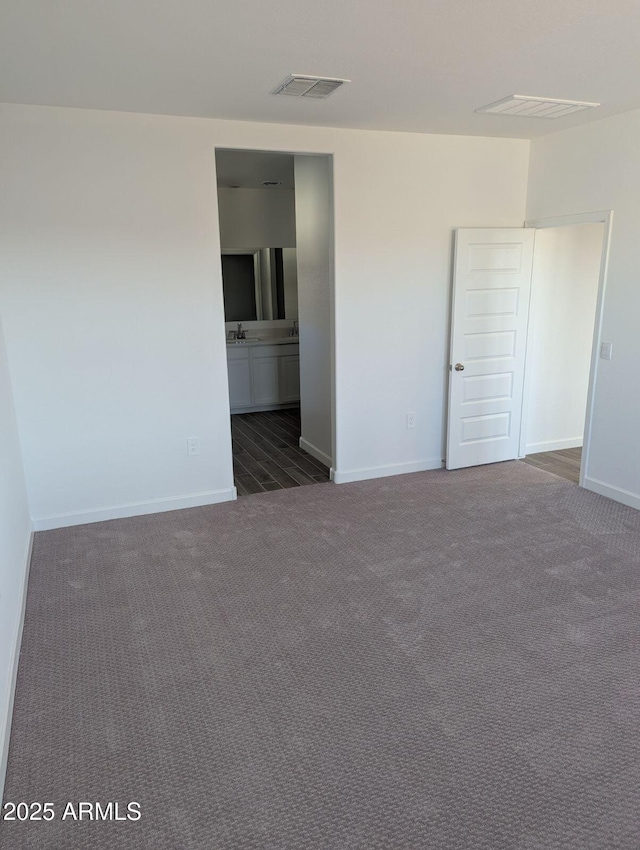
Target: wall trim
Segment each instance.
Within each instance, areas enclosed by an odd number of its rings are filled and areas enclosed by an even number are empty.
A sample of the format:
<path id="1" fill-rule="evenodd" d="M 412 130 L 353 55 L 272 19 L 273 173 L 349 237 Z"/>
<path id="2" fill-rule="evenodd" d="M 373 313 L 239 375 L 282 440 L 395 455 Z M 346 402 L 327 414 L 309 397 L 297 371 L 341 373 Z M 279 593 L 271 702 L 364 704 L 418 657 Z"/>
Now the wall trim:
<path id="1" fill-rule="evenodd" d="M 228 489 L 215 490 L 174 497 L 170 497 L 144 502 L 137 502 L 111 507 L 59 514 L 34 520 L 34 531 L 41 531 L 110 520 L 210 505 L 222 502 L 235 500 L 238 496 L 235 486 Z"/>
<path id="2" fill-rule="evenodd" d="M 335 470 L 333 479 L 336 484 L 340 484 L 391 476 L 395 475 L 439 469 L 443 467 L 444 461 L 440 459 L 429 459 L 431 460 L 414 461 L 398 464 L 359 469 L 347 471 L 341 471 Z"/>
<path id="3" fill-rule="evenodd" d="M 526 450 L 526 455 L 542 452 L 557 451 L 565 449 L 582 447 L 583 443 L 583 436 L 570 438 L 553 441 L 543 441 L 543 442 L 527 444 L 525 448 Z"/>
<path id="4" fill-rule="evenodd" d="M 594 478 L 585 477 L 582 486 L 586 489 L 598 494 L 606 497 L 640 511 L 640 495 L 624 489 L 613 486 Z"/>
<path id="5" fill-rule="evenodd" d="M 306 440 L 302 436 L 299 439 L 299 446 L 306 452 L 329 468 L 332 468 L 332 459 L 318 448 Z"/>
<path id="6" fill-rule="evenodd" d="M 0 718 L 0 723 L 3 727 L 2 734 L 0 738 L 0 802 L 4 797 L 4 787 L 6 776 L 11 729 L 21 645 L 26 609 L 28 583 L 34 542 L 34 532 L 30 531 L 23 563 L 23 578 L 19 610 L 11 659 L 12 668 L 10 674 L 9 689 L 3 712 Z"/>

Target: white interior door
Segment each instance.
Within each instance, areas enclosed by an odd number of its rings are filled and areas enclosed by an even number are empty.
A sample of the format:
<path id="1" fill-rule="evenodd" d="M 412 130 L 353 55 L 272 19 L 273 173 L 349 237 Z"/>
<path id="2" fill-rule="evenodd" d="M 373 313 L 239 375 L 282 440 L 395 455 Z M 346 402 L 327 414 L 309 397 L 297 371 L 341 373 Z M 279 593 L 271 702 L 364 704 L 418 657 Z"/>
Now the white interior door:
<path id="1" fill-rule="evenodd" d="M 522 228 L 458 229 L 456 236 L 454 269 L 446 467 L 452 469 L 508 460 L 518 457 L 522 412 L 527 333 L 535 230 Z"/>

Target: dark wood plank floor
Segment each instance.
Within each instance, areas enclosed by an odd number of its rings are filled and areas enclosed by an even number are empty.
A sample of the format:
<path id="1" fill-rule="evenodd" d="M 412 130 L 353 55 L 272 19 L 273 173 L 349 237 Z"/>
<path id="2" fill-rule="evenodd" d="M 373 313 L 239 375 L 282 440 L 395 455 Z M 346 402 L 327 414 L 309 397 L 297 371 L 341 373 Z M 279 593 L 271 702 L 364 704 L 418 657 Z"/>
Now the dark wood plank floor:
<path id="1" fill-rule="evenodd" d="M 234 481 L 239 496 L 329 481 L 329 469 L 299 447 L 300 429 L 300 413 L 299 408 L 258 413 L 235 414 L 231 416 L 233 449 Z"/>
<path id="2" fill-rule="evenodd" d="M 574 482 L 579 483 L 582 447 L 532 454 L 524 458 L 525 462 L 566 479 Z"/>

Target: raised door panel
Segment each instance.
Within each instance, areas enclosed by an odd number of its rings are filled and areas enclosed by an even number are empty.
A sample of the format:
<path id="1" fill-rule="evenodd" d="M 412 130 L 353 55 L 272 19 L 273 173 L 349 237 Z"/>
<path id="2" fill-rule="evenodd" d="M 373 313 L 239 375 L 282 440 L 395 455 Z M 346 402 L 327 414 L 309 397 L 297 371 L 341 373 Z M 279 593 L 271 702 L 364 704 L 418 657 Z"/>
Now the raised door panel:
<path id="1" fill-rule="evenodd" d="M 447 450 L 447 468 L 451 469 L 512 459 L 518 456 L 534 235 L 534 231 L 521 228 L 460 229 L 457 233 L 454 272 Z"/>
<path id="2" fill-rule="evenodd" d="M 290 403 L 299 401 L 300 397 L 300 378 L 299 355 L 285 355 L 280 358 L 280 403 Z"/>
<path id="3" fill-rule="evenodd" d="M 253 385 L 253 403 L 256 405 L 275 404 L 279 403 L 279 356 L 258 356 L 254 350 L 253 355 L 252 369 Z"/>
<path id="4" fill-rule="evenodd" d="M 233 408 L 248 406 L 252 404 L 251 378 L 249 359 L 248 357 L 241 358 L 235 357 L 227 360 L 229 383 L 230 407 Z"/>

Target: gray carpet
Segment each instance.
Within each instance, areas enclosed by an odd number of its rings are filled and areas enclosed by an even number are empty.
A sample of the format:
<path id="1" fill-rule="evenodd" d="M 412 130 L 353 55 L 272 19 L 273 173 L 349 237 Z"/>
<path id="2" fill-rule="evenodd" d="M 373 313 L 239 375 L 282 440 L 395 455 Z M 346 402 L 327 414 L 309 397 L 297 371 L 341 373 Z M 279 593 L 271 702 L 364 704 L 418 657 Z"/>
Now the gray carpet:
<path id="1" fill-rule="evenodd" d="M 634 848 L 640 844 L 640 514 L 520 462 L 456 472 L 423 473 L 335 487 L 327 484 L 248 497 L 231 504 L 41 533 L 36 537 L 5 799 L 55 802 L 54 822 L 3 823 L 0 836 L 3 848 L 203 850 L 512 850 Z M 140 822 L 61 821 L 66 801 L 133 801 L 141 802 Z"/>

